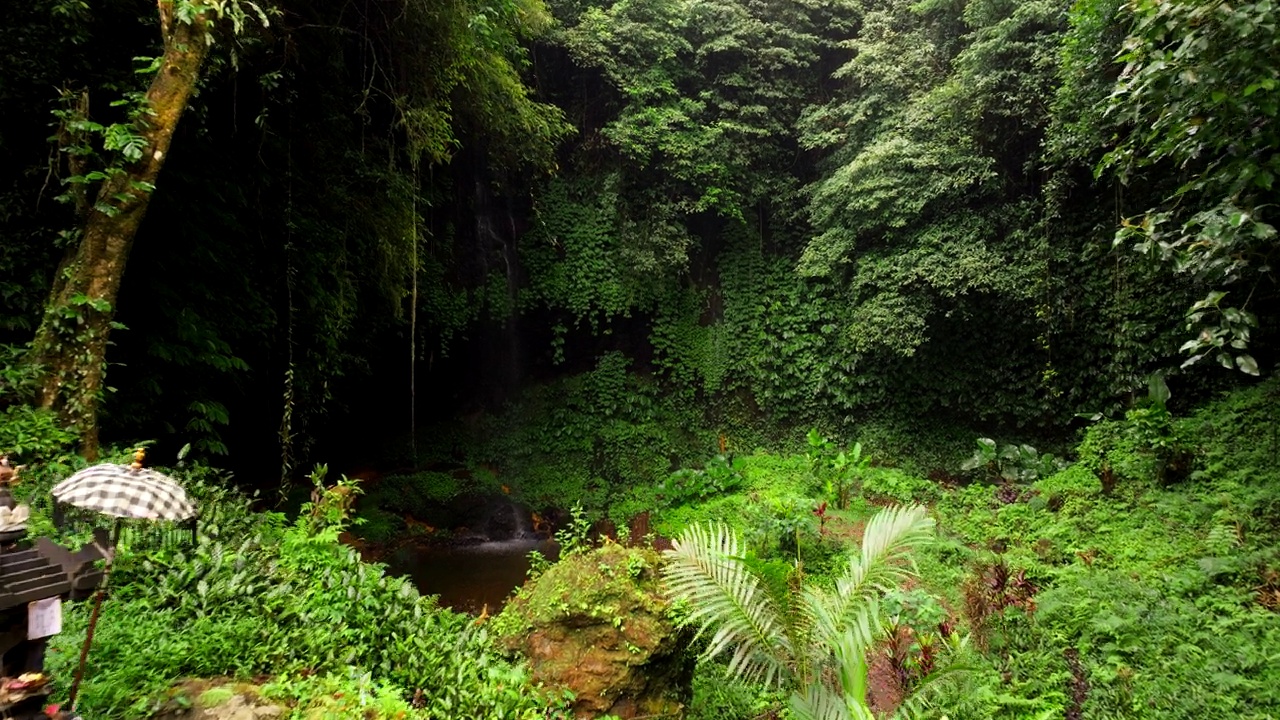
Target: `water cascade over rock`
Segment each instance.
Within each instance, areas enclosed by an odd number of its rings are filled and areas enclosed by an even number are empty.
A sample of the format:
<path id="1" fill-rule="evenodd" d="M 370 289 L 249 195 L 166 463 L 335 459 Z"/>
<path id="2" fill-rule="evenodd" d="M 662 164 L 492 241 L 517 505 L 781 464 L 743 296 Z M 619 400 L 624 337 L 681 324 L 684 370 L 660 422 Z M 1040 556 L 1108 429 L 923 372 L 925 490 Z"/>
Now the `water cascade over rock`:
<path id="1" fill-rule="evenodd" d="M 441 604 L 459 611 L 480 614 L 497 612 L 510 592 L 524 582 L 529 565 L 528 554 L 535 550 L 553 560 L 558 554 L 546 527 L 538 528 L 530 511 L 505 497 L 481 496 L 457 497 L 435 515 L 426 517 L 427 524 L 448 529 L 449 538 L 446 542 L 430 544 L 410 544 L 397 549 L 388 559 L 390 572 L 409 576 L 421 592 L 438 596 Z"/>

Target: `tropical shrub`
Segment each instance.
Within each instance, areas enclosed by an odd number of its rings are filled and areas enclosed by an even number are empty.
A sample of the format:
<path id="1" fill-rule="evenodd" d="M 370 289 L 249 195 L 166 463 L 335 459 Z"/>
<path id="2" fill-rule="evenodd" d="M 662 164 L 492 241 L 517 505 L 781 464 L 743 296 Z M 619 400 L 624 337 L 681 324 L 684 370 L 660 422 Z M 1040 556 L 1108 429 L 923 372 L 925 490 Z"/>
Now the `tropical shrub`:
<path id="1" fill-rule="evenodd" d="M 902 560 L 906 552 L 930 542 L 934 523 L 921 505 L 884 509 L 867 523 L 860 553 L 851 556 L 848 565 L 831 590 L 810 585 L 801 590 L 785 582 L 779 589 L 746 561 L 739 534 L 723 525 L 689 527 L 665 554 L 668 562 L 663 572 L 673 599 L 688 604 L 686 622 L 711 635 L 704 658 L 728 654 L 728 673 L 743 679 L 791 689 L 790 708 L 796 718 L 830 719 L 873 719 L 868 702 L 868 652 L 886 634 L 879 603 L 885 591 L 913 575 Z M 907 713 L 923 704 L 925 696 L 917 692 L 902 706 Z M 965 641 L 955 633 L 949 637 L 948 655 L 961 650 Z"/>
<path id="2" fill-rule="evenodd" d="M 694 500 L 701 500 L 733 490 L 741 484 L 743 479 L 741 472 L 744 460 L 721 454 L 707 460 L 701 469 L 681 469 L 672 473 L 658 486 L 658 495 L 669 505 L 679 505 Z"/>
<path id="3" fill-rule="evenodd" d="M 939 493 L 938 487 L 935 483 L 895 468 L 869 468 L 862 472 L 861 492 L 872 500 L 888 500 L 901 503 L 918 502 L 926 502 L 936 499 Z"/>
<path id="4" fill-rule="evenodd" d="M 696 666 L 693 679 L 693 693 L 687 720 L 752 720 L 765 717 L 785 700 L 778 691 L 726 676 L 726 668 L 722 662 L 704 661 Z"/>
<path id="5" fill-rule="evenodd" d="M 437 607 L 433 599 L 421 597 L 406 579 L 386 577 L 382 566 L 363 564 L 355 551 L 336 540 L 345 525 L 341 482 L 322 492 L 318 505 L 307 504 L 295 522 L 287 523 L 282 515 L 249 513 L 245 498 L 224 489 L 217 521 L 203 523 L 195 547 L 170 546 L 118 557 L 112 596 L 103 606 L 81 704 L 83 711 L 102 718 L 142 716 L 164 703 L 164 690 L 181 676 L 249 678 L 260 674 L 295 676 L 330 673 L 368 675 L 378 697 L 398 693 L 402 699 L 416 698 L 416 718 L 544 718 L 557 702 L 531 686 L 525 669 L 500 658 L 487 633 L 468 617 Z M 65 632 L 52 641 L 47 668 L 62 683 L 70 679 L 87 620 L 86 604 L 69 607 Z"/>
<path id="6" fill-rule="evenodd" d="M 862 443 L 856 442 L 846 451 L 839 451 L 830 439 L 822 435 L 815 429 L 810 429 L 806 436 L 808 445 L 807 454 L 812 464 L 814 474 L 822 484 L 826 494 L 832 501 L 837 509 L 847 509 L 853 485 L 871 465 L 871 458 L 869 454 L 864 454 Z"/>
<path id="7" fill-rule="evenodd" d="M 961 470 L 967 472 L 977 471 L 983 480 L 1028 483 L 1062 469 L 1067 464 L 1049 453 L 1040 453 L 1032 446 L 1025 444 L 1006 444 L 1000 447 L 992 438 L 979 438 L 974 455 L 961 464 Z"/>

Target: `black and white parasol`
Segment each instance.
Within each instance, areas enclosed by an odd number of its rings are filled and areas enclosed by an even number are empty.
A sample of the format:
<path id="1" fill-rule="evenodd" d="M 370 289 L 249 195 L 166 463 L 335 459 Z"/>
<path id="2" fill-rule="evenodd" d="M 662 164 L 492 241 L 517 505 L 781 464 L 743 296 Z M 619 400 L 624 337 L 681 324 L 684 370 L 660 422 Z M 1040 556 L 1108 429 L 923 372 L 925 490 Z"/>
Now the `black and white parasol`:
<path id="1" fill-rule="evenodd" d="M 180 521 L 195 518 L 197 509 L 183 488 L 165 475 L 142 467 L 144 451 L 139 448 L 131 465 L 101 464 L 81 470 L 56 485 L 51 491 L 56 501 L 117 518 L 112 545 L 118 537 L 121 520 L 127 518 Z M 109 578 L 114 552 L 114 547 L 106 552 L 107 563 L 102 582 L 99 587 L 81 651 L 79 664 L 70 692 L 69 705 L 74 713 L 88 655 Z"/>
<path id="2" fill-rule="evenodd" d="M 113 464 L 100 464 L 81 470 L 56 485 L 51 493 L 58 502 L 93 511 L 113 517 L 180 521 L 195 517 L 196 509 L 183 488 L 163 474 L 141 467 L 136 461 L 132 466 Z"/>

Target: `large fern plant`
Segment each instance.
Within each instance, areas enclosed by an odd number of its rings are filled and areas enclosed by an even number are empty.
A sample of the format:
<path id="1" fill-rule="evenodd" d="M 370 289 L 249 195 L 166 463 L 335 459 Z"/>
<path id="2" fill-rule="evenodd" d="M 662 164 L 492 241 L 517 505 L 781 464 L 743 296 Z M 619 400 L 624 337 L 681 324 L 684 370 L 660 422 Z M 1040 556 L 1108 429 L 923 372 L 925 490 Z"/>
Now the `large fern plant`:
<path id="1" fill-rule="evenodd" d="M 664 576 L 673 599 L 685 601 L 690 613 L 688 621 L 711 636 L 705 655 L 710 658 L 727 652 L 729 672 L 744 679 L 793 689 L 790 706 L 796 718 L 816 720 L 873 720 L 868 701 L 868 651 L 885 632 L 878 606 L 879 597 L 915 573 L 906 553 L 932 540 L 934 523 L 922 506 L 906 506 L 883 509 L 866 524 L 860 552 L 854 554 L 832 590 L 813 587 L 794 588 L 782 597 L 770 592 L 764 579 L 747 565 L 739 535 L 726 525 L 699 525 L 686 529 L 667 552 Z M 899 716 L 909 716 L 921 707 L 925 698 L 921 692 L 953 669 L 927 677 L 899 708 Z"/>

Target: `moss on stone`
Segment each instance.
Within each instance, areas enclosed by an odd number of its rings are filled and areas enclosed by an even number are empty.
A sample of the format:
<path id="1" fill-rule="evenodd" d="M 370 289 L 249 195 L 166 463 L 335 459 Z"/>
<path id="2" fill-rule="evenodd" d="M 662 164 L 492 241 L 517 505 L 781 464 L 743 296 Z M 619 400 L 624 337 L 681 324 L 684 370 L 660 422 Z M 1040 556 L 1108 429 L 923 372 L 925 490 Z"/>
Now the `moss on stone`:
<path id="1" fill-rule="evenodd" d="M 693 662 L 685 651 L 687 638 L 672 622 L 669 602 L 662 592 L 658 570 L 662 557 L 655 551 L 607 543 L 599 548 L 567 557 L 527 584 L 491 624 L 504 646 L 529 658 L 536 681 L 572 690 L 576 696 L 575 711 L 580 715 L 613 714 L 624 718 L 677 712 L 688 698 Z"/>
<path id="2" fill-rule="evenodd" d="M 206 690 L 199 695 L 196 704 L 202 708 L 213 708 L 223 704 L 230 700 L 236 693 L 231 689 L 224 686 L 210 688 Z"/>

